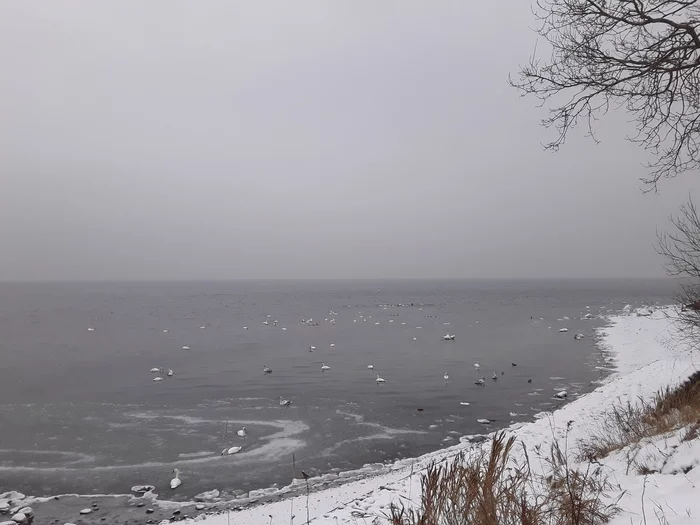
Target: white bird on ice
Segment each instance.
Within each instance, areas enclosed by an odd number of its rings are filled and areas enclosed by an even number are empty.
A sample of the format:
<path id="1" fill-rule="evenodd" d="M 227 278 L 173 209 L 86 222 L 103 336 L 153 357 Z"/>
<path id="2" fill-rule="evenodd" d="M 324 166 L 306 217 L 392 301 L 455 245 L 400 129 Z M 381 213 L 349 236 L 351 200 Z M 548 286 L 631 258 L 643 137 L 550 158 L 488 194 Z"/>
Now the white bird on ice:
<path id="1" fill-rule="evenodd" d="M 237 435 L 240 437 L 245 437 L 247 434 L 245 425 L 243 428 L 237 431 Z"/>
<path id="2" fill-rule="evenodd" d="M 325 371 L 326 370 L 330 370 L 330 366 L 326 365 L 324 364 L 326 363 L 322 363 L 321 370 Z"/>
<path id="3" fill-rule="evenodd" d="M 377 374 L 376 381 L 378 383 L 385 383 L 385 380 L 378 375 Z"/>
<path id="4" fill-rule="evenodd" d="M 374 365 L 371 364 L 367 366 L 367 368 L 372 370 L 374 369 Z"/>
<path id="5" fill-rule="evenodd" d="M 170 481 L 170 489 L 174 489 L 180 486 L 182 482 L 179 478 L 179 471 L 176 467 L 173 471 L 175 473 L 175 477 Z"/>

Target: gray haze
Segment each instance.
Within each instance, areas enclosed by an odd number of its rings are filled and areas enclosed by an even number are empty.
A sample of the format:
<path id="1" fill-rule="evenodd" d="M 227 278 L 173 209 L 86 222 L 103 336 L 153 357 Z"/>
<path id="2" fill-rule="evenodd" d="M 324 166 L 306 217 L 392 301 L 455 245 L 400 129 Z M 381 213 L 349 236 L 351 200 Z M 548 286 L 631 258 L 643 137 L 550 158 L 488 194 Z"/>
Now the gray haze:
<path id="1" fill-rule="evenodd" d="M 544 153 L 540 145 L 548 135 L 537 123 L 544 114 L 506 85 L 507 76 L 530 54 L 536 40 L 528 1 L 504 0 L 498 3 L 453 1 L 327 2 L 174 1 L 36 2 L 5 0 L 0 5 L 0 280 L 448 277 L 634 277 L 663 275 L 662 262 L 653 251 L 656 230 L 699 183 L 690 176 L 662 183 L 660 195 L 644 195 L 639 191 L 645 153 L 622 139 L 631 130 L 622 113 L 602 121 L 600 146 L 577 133 L 559 154 Z"/>

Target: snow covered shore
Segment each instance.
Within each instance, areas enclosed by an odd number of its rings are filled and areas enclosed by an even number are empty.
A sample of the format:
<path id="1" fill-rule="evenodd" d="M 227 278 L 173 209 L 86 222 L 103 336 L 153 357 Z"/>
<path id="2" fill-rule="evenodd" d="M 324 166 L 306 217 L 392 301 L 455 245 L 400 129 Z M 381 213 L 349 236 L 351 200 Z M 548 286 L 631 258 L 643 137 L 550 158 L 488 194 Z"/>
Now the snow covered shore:
<path id="1" fill-rule="evenodd" d="M 586 438 L 613 404 L 641 398 L 648 399 L 661 389 L 681 383 L 698 368 L 693 355 L 675 336 L 673 323 L 664 311 L 657 311 L 650 315 L 637 316 L 633 313 L 612 317 L 610 326 L 600 330 L 601 343 L 614 359 L 618 371 L 595 390 L 552 413 L 541 414 L 535 422 L 515 425 L 507 429 L 531 451 L 538 445 L 545 447 L 555 439 L 564 439 L 569 424 L 568 442 L 574 444 Z M 696 486 L 700 481 L 700 468 L 694 468 L 700 461 L 700 439 L 681 444 L 678 433 L 661 437 L 649 445 L 657 454 L 649 454 L 649 461 L 659 461 L 660 473 L 646 476 L 627 471 L 627 464 L 621 453 L 614 454 L 602 461 L 617 492 L 623 494 L 619 503 L 623 511 L 612 520 L 613 525 L 642 523 L 645 514 L 649 523 L 658 523 L 655 514 L 663 513 L 669 525 L 700 523 L 700 500 Z M 313 525 L 331 525 L 364 523 L 385 524 L 391 503 L 417 504 L 421 494 L 420 473 L 432 462 L 451 457 L 474 446 L 466 440 L 459 445 L 417 458 L 398 462 L 389 472 L 310 494 L 308 498 L 308 515 Z M 306 495 L 215 516 L 200 516 L 195 520 L 206 525 L 244 524 L 249 525 L 304 524 L 307 520 L 307 504 Z"/>

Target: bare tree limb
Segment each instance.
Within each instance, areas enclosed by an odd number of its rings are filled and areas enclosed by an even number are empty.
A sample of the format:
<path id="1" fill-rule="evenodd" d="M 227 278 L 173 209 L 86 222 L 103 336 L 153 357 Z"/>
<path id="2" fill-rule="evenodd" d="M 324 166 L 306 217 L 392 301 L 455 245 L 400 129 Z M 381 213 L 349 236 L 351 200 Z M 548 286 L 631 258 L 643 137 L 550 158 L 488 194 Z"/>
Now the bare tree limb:
<path id="1" fill-rule="evenodd" d="M 700 7 L 697 0 L 538 0 L 534 13 L 540 25 L 536 32 L 550 44 L 552 54 L 546 61 L 534 54 L 509 83 L 525 95 L 534 95 L 550 113 L 541 124 L 556 131 L 555 139 L 544 146 L 554 151 L 564 144 L 569 131 L 584 121 L 595 141 L 594 122 L 613 107 L 621 106 L 631 113 L 636 123 L 636 133 L 629 139 L 652 152 L 655 158 L 644 181 L 652 191 L 661 179 L 689 170 L 700 168 L 700 21 Z"/>

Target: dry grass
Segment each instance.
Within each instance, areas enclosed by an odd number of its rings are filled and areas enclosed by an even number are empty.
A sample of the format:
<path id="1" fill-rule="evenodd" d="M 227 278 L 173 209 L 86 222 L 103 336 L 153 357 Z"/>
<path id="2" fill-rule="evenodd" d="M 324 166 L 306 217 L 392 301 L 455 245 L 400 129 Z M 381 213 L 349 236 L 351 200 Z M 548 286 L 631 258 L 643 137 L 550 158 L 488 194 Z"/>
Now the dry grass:
<path id="1" fill-rule="evenodd" d="M 507 438 L 503 432 L 493 438 L 490 449 L 468 456 L 459 456 L 451 463 L 433 464 L 422 477 L 422 492 L 420 509 L 392 505 L 390 518 L 391 525 L 597 525 L 606 523 L 617 511 L 617 505 L 605 502 L 605 494 L 609 487 L 601 473 L 590 468 L 583 472 L 570 467 L 566 451 L 555 444 L 547 457 L 542 458 L 549 473 L 546 477 L 533 473 L 526 453 L 524 462 L 518 462 L 513 452 L 514 438 Z"/>
<path id="2" fill-rule="evenodd" d="M 600 459 L 615 451 L 631 447 L 628 464 L 633 462 L 635 449 L 644 439 L 688 427 L 684 440 L 695 439 L 700 431 L 700 372 L 696 372 L 685 383 L 674 389 L 668 388 L 660 392 L 650 401 L 640 400 L 636 403 L 629 402 L 612 408 L 589 439 L 581 445 L 581 458 L 593 461 Z"/>

